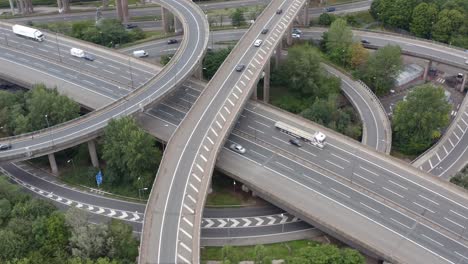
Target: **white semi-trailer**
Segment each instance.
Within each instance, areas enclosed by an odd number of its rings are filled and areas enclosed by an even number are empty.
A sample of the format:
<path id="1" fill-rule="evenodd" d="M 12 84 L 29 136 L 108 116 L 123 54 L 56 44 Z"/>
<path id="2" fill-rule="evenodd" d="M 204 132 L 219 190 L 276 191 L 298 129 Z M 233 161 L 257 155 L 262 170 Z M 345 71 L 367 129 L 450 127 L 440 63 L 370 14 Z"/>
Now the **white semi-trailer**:
<path id="1" fill-rule="evenodd" d="M 44 40 L 44 36 L 42 32 L 36 29 L 20 25 L 13 25 L 12 28 L 13 32 L 17 35 L 33 39 L 37 41 L 42 41 Z"/>

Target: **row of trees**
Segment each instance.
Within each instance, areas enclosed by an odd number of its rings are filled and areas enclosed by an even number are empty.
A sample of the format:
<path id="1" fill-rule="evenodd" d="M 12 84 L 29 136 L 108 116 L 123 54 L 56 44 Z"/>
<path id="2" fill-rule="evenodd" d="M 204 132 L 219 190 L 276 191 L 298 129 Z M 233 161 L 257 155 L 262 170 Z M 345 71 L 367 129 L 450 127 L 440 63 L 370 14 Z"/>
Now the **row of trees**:
<path id="1" fill-rule="evenodd" d="M 468 48 L 468 2 L 464 0 L 376 0 L 372 2 L 370 11 L 372 16 L 376 19 L 380 21 L 386 26 L 406 30 L 419 37 L 432 39 L 466 48 Z"/>
<path id="2" fill-rule="evenodd" d="M 398 46 L 386 46 L 371 54 L 364 48 L 360 42 L 354 41 L 351 29 L 343 19 L 339 18 L 332 23 L 329 30 L 323 34 L 321 48 L 327 55 L 334 62 L 352 70 L 356 77 L 363 80 L 377 95 L 387 94 L 394 86 L 395 79 L 403 67 L 403 63 L 401 57 L 401 48 Z"/>
<path id="3" fill-rule="evenodd" d="M 79 105 L 65 96 L 59 94 L 56 89 L 47 89 L 44 85 L 40 84 L 35 86 L 29 92 L 22 92 L 12 93 L 5 91 L 0 91 L 0 121 L 2 132 L 9 135 L 24 133 L 41 129 L 73 119 L 79 116 L 80 109 Z"/>
<path id="4" fill-rule="evenodd" d="M 109 47 L 113 47 L 117 44 L 121 45 L 127 43 L 142 39 L 146 36 L 140 28 L 136 28 L 129 30 L 125 29 L 121 22 L 115 19 L 102 19 L 97 23 L 91 20 L 72 22 L 62 22 L 42 24 L 37 24 L 35 26 L 76 38 Z"/>
<path id="5" fill-rule="evenodd" d="M 341 249 L 333 245 L 327 244 L 319 244 L 315 245 L 311 245 L 301 248 L 301 249 L 285 259 L 285 264 L 365 264 L 365 259 L 358 251 L 348 248 Z M 229 246 L 224 246 L 221 251 L 223 264 L 239 263 L 239 261 L 244 260 L 235 247 Z M 268 264 L 272 264 L 273 258 L 271 257 L 272 253 L 264 245 L 257 245 L 254 249 L 254 259 L 255 263 Z"/>
<path id="6" fill-rule="evenodd" d="M 20 191 L 17 186 L 8 183 L 5 177 L 1 175 L 0 180 L 0 241 L 0 262 L 11 264 L 33 264 L 38 263 L 64 264 L 100 264 L 135 263 L 138 252 L 138 241 L 132 236 L 132 228 L 120 221 L 113 220 L 106 224 L 89 224 L 86 213 L 77 209 L 71 209 L 65 214 L 58 211 L 52 204 L 41 199 L 33 199 L 28 195 Z"/>
<path id="7" fill-rule="evenodd" d="M 338 78 L 329 76 L 325 73 L 320 64 L 321 59 L 318 51 L 309 45 L 299 45 L 293 47 L 288 50 L 288 57 L 286 61 L 280 65 L 279 69 L 272 72 L 272 83 L 274 86 L 285 87 L 288 91 L 287 95 L 274 99 L 272 103 L 284 109 L 294 113 L 300 114 L 304 117 L 338 131 L 354 138 L 358 138 L 361 134 L 360 120 L 351 107 L 341 107 L 340 82 Z"/>

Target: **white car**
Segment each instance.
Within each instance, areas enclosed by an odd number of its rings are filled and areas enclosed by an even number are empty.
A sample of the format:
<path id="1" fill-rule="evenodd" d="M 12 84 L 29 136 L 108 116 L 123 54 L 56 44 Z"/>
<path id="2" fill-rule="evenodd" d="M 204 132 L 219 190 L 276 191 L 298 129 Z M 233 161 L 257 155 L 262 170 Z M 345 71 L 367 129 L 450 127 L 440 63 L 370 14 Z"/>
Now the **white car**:
<path id="1" fill-rule="evenodd" d="M 230 149 L 240 154 L 244 154 L 246 151 L 246 149 L 240 145 L 238 144 L 234 143 L 230 145 Z"/>
<path id="2" fill-rule="evenodd" d="M 292 38 L 297 39 L 298 39 L 302 36 L 298 33 L 292 33 Z"/>
<path id="3" fill-rule="evenodd" d="M 260 47 L 262 43 L 262 40 L 261 39 L 257 39 L 254 43 L 255 48 L 256 47 Z"/>

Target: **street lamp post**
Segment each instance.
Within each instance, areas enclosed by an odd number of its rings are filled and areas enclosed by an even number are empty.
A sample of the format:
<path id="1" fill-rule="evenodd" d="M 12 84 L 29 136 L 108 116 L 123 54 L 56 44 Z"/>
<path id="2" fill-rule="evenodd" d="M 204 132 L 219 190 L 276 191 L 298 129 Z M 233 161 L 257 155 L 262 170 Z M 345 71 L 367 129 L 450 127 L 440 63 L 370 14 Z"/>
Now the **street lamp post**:
<path id="1" fill-rule="evenodd" d="M 141 201 L 141 191 L 145 191 L 149 189 L 146 187 L 143 188 L 139 188 L 138 191 L 139 189 L 139 198 Z"/>
<path id="2" fill-rule="evenodd" d="M 56 32 L 55 37 L 56 35 L 56 43 L 59 59 L 59 61 L 62 62 L 60 51 L 60 48 L 58 42 L 58 33 L 56 30 L 55 34 Z"/>
<path id="3" fill-rule="evenodd" d="M 71 163 L 73 167 L 73 173 L 76 178 L 76 167 L 74 162 L 73 159 L 69 159 L 68 161 L 67 159 L 67 163 Z"/>
<path id="4" fill-rule="evenodd" d="M 283 223 L 284 217 L 284 213 L 281 213 L 281 221 L 282 225 L 280 226 L 282 226 L 281 233 L 284 233 L 284 221 Z"/>
<path id="5" fill-rule="evenodd" d="M 54 141 L 52 133 L 52 130 L 50 128 L 50 124 L 48 119 L 48 115 L 46 114 L 45 113 L 45 117 L 48 128 L 49 129 L 52 143 L 52 146 L 54 146 Z"/>

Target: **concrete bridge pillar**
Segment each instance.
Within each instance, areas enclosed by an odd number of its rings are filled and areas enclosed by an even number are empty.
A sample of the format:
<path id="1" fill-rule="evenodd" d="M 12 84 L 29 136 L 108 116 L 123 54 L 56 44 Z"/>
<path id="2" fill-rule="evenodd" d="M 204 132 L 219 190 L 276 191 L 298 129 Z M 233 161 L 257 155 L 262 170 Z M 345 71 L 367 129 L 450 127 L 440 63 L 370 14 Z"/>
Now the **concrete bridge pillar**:
<path id="1" fill-rule="evenodd" d="M 58 169 L 56 161 L 54 154 L 55 153 L 52 153 L 48 155 L 49 162 L 51 167 L 51 170 L 52 174 L 57 175 L 58 175 Z"/>
<path id="2" fill-rule="evenodd" d="M 427 81 L 428 71 L 429 73 L 429 71 L 432 66 L 432 60 L 429 60 L 427 67 L 425 69 L 423 76 L 423 80 L 426 81 Z"/>
<path id="3" fill-rule="evenodd" d="M 251 97 L 252 100 L 257 100 L 258 96 L 257 88 L 259 87 L 255 86 L 253 89 Z"/>
<path id="4" fill-rule="evenodd" d="M 291 24 L 290 24 L 285 33 L 286 35 L 286 42 L 288 46 L 291 46 L 292 44 L 292 29 L 293 25 Z"/>
<path id="5" fill-rule="evenodd" d="M 183 31 L 183 29 L 181 21 L 174 15 L 174 32 L 176 33 L 180 33 L 178 32 L 182 33 Z"/>
<path id="6" fill-rule="evenodd" d="M 168 10 L 163 7 L 161 7 L 161 13 L 162 23 L 162 27 L 164 31 L 164 33 L 168 33 L 169 31 L 169 22 Z"/>
<path id="7" fill-rule="evenodd" d="M 128 2 L 128 0 L 119 0 L 121 1 L 122 13 L 122 19 L 123 23 L 128 23 L 129 19 Z"/>
<path id="8" fill-rule="evenodd" d="M 468 76 L 466 75 L 468 75 L 467 72 L 465 72 L 463 78 L 462 83 L 460 89 L 461 92 L 465 92 L 464 91 L 466 84 Z"/>
<path id="9" fill-rule="evenodd" d="M 118 19 L 121 21 L 123 20 L 123 13 L 121 0 L 115 0 L 115 3 L 117 14 Z"/>
<path id="10" fill-rule="evenodd" d="M 99 162 L 96 149 L 95 140 L 92 140 L 88 141 L 88 148 L 91 160 L 93 167 L 98 168 L 99 168 Z"/>
<path id="11" fill-rule="evenodd" d="M 308 13 L 309 1 L 306 1 L 306 2 L 302 9 L 301 13 L 301 25 L 307 27 L 309 24 L 309 17 Z"/>
<path id="12" fill-rule="evenodd" d="M 283 41 L 279 41 L 276 47 L 275 56 L 275 69 L 278 69 L 281 58 L 282 42 Z"/>
<path id="13" fill-rule="evenodd" d="M 199 60 L 198 65 L 195 70 L 193 74 L 195 78 L 199 79 L 200 80 L 204 79 L 203 78 L 203 65 L 201 60 L 200 62 Z"/>
<path id="14" fill-rule="evenodd" d="M 271 58 L 270 60 L 269 58 L 264 67 L 264 73 L 265 73 L 263 81 L 263 101 L 264 103 L 268 103 L 269 101 L 270 83 L 270 68 Z"/>

